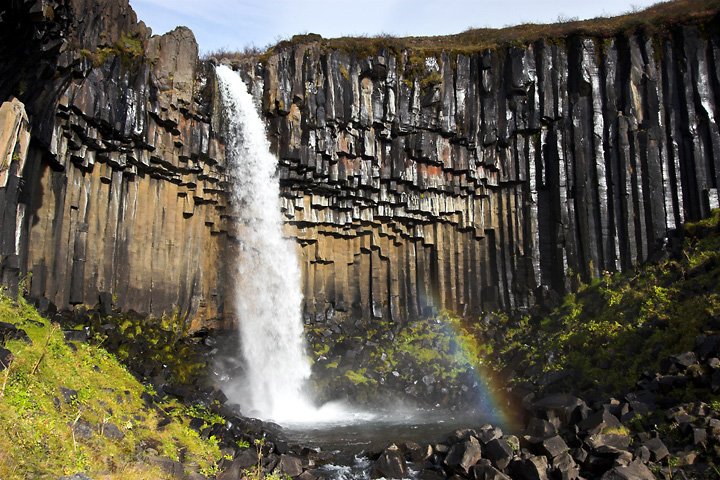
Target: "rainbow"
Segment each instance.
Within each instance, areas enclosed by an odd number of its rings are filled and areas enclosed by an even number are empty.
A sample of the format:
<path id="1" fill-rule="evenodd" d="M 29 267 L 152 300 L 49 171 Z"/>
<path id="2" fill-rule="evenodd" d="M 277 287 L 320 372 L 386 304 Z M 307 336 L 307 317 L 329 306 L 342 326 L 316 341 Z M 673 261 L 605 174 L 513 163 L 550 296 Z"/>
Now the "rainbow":
<path id="1" fill-rule="evenodd" d="M 437 318 L 443 333 L 449 337 L 457 348 L 452 353 L 457 361 L 471 365 L 479 396 L 477 408 L 480 414 L 492 424 L 510 432 L 516 432 L 521 430 L 521 420 L 520 409 L 517 404 L 517 400 L 513 400 L 506 385 L 501 382 L 490 368 L 483 361 L 486 349 L 479 339 L 465 328 L 461 319 L 452 315 L 448 312 L 442 312 Z"/>

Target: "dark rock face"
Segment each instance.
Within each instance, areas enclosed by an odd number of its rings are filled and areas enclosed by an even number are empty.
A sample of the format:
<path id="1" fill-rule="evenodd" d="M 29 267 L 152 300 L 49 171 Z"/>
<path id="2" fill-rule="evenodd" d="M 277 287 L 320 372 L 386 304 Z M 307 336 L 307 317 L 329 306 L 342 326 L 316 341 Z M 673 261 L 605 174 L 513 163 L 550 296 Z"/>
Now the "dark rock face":
<path id="1" fill-rule="evenodd" d="M 720 134 L 716 121 L 720 49 L 717 24 L 678 26 L 651 38 L 640 33 L 605 39 L 574 36 L 559 42 L 542 41 L 472 54 L 446 54 L 425 59 L 425 74 L 411 76 L 409 53 L 383 53 L 365 58 L 307 43 L 278 49 L 262 64 L 240 65 L 253 93 L 262 103 L 274 149 L 279 154 L 286 233 L 299 243 L 307 318 L 416 318 L 444 308 L 474 316 L 483 311 L 525 308 L 573 286 L 569 271 L 587 278 L 631 267 L 653 256 L 680 223 L 707 215 L 717 205 L 720 176 Z M 227 201 L 218 104 L 211 65 L 199 63 L 193 34 L 184 28 L 153 38 L 125 0 L 26 0 L 10 2 L 0 17 L 0 282 L 13 285 L 30 271 L 29 293 L 49 308 L 101 303 L 107 311 L 109 293 L 117 297 L 114 308 L 158 315 L 176 310 L 193 328 L 218 326 L 232 317 L 224 269 L 234 241 Z"/>
<path id="2" fill-rule="evenodd" d="M 0 163 L 0 249 L 2 282 L 13 285 L 24 273 L 33 273 L 27 287 L 30 295 L 48 306 L 64 309 L 76 304 L 95 305 L 101 299 L 105 311 L 115 295 L 117 308 L 158 316 L 175 311 L 196 329 L 222 317 L 224 293 L 221 257 L 226 238 L 221 212 L 225 207 L 224 154 L 212 124 L 212 86 L 198 62 L 198 48 L 192 33 L 184 27 L 152 39 L 147 28 L 137 20 L 127 1 L 96 0 L 48 1 L 24 0 L 4 6 L 0 21 L 0 112 L 2 153 Z"/>
<path id="3" fill-rule="evenodd" d="M 669 230 L 718 206 L 717 193 L 720 134 L 714 119 L 718 89 L 718 29 L 680 26 L 664 37 L 620 36 L 611 39 L 571 38 L 559 43 L 539 41 L 522 48 L 512 47 L 470 55 L 446 55 L 426 59 L 427 73 L 441 80 L 432 86 L 406 75 L 408 55 L 385 54 L 359 58 L 340 51 L 325 51 L 317 45 L 299 45 L 273 54 L 263 66 L 246 70 L 255 95 L 262 98 L 272 140 L 281 160 L 284 203 L 290 233 L 298 238 L 303 254 L 306 310 L 313 318 L 341 305 L 358 316 L 400 319 L 444 308 L 471 314 L 501 308 L 523 308 L 543 299 L 546 292 L 571 287 L 566 274 L 571 271 L 586 278 L 631 267 L 651 257 L 664 243 Z"/>

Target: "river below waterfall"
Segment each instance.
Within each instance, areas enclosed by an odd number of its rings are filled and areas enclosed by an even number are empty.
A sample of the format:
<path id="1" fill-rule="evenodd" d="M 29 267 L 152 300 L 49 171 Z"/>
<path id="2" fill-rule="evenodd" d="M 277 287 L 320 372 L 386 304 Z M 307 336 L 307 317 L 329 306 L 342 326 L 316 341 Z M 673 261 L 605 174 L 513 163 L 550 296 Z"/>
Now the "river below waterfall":
<path id="1" fill-rule="evenodd" d="M 388 411 L 375 413 L 375 417 L 371 419 L 349 419 L 345 422 L 319 422 L 312 424 L 289 424 L 284 427 L 284 433 L 291 443 L 306 446 L 318 447 L 323 450 L 337 452 L 340 457 L 350 457 L 368 452 L 378 452 L 391 443 L 400 444 L 404 442 L 431 443 L 442 441 L 455 430 L 465 428 L 478 428 L 492 419 L 477 416 L 460 414 L 454 412 L 426 410 L 417 410 L 412 412 L 401 413 Z"/>

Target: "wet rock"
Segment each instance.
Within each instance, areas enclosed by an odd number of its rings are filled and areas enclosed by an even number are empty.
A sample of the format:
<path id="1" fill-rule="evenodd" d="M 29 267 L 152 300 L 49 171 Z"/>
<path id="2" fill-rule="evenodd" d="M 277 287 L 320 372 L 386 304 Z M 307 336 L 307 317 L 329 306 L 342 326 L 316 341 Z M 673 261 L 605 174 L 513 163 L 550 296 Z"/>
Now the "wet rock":
<path id="1" fill-rule="evenodd" d="M 432 449 L 429 445 L 424 447 L 419 444 L 415 442 L 406 442 L 402 445 L 402 449 L 405 454 L 406 460 L 416 463 L 418 463 L 424 460 L 429 457 L 432 453 Z"/>
<path id="2" fill-rule="evenodd" d="M 315 474 L 308 470 L 302 472 L 298 477 L 297 476 L 298 480 L 318 480 L 319 476 Z"/>
<path id="3" fill-rule="evenodd" d="M 467 475 L 471 467 L 479 461 L 482 455 L 481 447 L 479 441 L 474 437 L 470 437 L 468 441 L 455 444 L 448 453 L 444 462 L 451 470 L 461 472 Z"/>
<path id="4" fill-rule="evenodd" d="M 440 470 L 430 469 L 423 469 L 419 475 L 419 480 L 444 480 L 448 477 Z"/>
<path id="5" fill-rule="evenodd" d="M 407 465 L 403 456 L 398 447 L 392 444 L 390 447 L 386 448 L 375 462 L 372 471 L 372 477 L 375 478 L 384 477 L 388 479 L 403 479 L 407 474 Z"/>
<path id="6" fill-rule="evenodd" d="M 279 472 L 293 478 L 299 476 L 303 471 L 302 460 L 298 457 L 284 454 L 280 456 L 278 463 L 275 468 Z"/>

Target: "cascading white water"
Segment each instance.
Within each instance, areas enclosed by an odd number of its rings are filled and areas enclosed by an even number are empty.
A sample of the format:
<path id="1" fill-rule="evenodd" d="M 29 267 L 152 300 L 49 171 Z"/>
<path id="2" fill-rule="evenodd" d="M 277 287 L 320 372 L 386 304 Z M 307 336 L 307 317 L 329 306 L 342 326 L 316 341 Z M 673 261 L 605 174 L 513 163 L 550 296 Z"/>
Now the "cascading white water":
<path id="1" fill-rule="evenodd" d="M 235 400 L 247 410 L 263 418 L 278 421 L 293 421 L 310 407 L 303 395 L 303 386 L 310 373 L 310 367 L 306 358 L 301 315 L 301 300 L 300 273 L 293 243 L 282 236 L 282 221 L 279 200 L 279 181 L 276 174 L 277 158 L 270 152 L 263 121 L 258 115 L 253 99 L 239 75 L 227 66 L 219 66 L 216 70 L 227 122 L 226 152 L 232 199 L 238 218 L 241 243 L 239 257 L 236 261 L 236 307 L 247 377 L 241 380 L 244 388 L 238 389 Z"/>
<path id="2" fill-rule="evenodd" d="M 270 152 L 264 124 L 244 83 L 236 72 L 226 66 L 217 66 L 216 71 L 221 97 L 226 117 L 226 156 L 232 201 L 238 218 L 240 247 L 238 258 L 234 259 L 236 308 L 239 319 L 239 331 L 245 368 L 245 377 L 235 380 L 234 387 L 227 392 L 231 400 L 244 407 L 244 413 L 286 424 L 355 422 L 373 419 L 375 414 L 350 410 L 340 402 L 330 402 L 318 408 L 307 399 L 303 388 L 310 374 L 310 366 L 306 358 L 301 311 L 302 294 L 300 283 L 301 277 L 293 243 L 282 237 L 282 219 L 279 201 L 279 180 L 276 173 L 278 159 Z"/>

